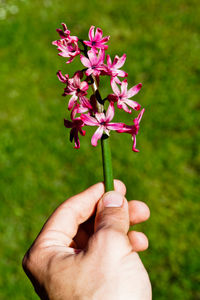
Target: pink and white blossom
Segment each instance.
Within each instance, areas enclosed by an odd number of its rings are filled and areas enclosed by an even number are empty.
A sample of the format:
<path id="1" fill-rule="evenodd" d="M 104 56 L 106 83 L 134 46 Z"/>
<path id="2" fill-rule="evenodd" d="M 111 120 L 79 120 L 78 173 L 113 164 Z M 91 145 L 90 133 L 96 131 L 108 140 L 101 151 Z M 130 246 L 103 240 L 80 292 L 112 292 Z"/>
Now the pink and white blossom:
<path id="1" fill-rule="evenodd" d="M 75 57 L 80 54 L 80 50 L 78 46 L 78 37 L 74 36 L 70 36 L 70 32 L 67 28 L 67 26 L 63 23 L 62 22 L 63 29 L 58 29 L 56 30 L 59 34 L 61 38 L 62 39 L 57 40 L 52 42 L 53 45 L 56 45 L 59 52 L 58 55 L 69 58 L 70 59 L 66 62 L 67 64 L 72 62 Z"/>
<path id="2" fill-rule="evenodd" d="M 97 28 L 95 33 L 94 34 L 95 26 L 91 26 L 89 32 L 89 41 L 83 41 L 84 44 L 90 47 L 96 51 L 99 49 L 106 50 L 108 47 L 109 46 L 104 44 L 109 41 L 110 36 L 103 37 L 103 33 L 101 29 L 99 28 Z"/>
<path id="3" fill-rule="evenodd" d="M 92 135 L 91 143 L 93 146 L 97 146 L 97 143 L 99 139 L 101 139 L 102 136 L 104 132 L 108 135 L 109 135 L 110 130 L 119 130 L 123 128 L 124 124 L 120 123 L 110 123 L 114 116 L 114 104 L 115 103 L 111 102 L 107 110 L 106 114 L 102 113 L 97 113 L 96 112 L 95 117 L 93 117 L 87 114 L 81 114 L 81 119 L 84 123 L 85 125 L 92 126 L 98 126 L 98 128 L 95 132 L 93 136 Z"/>
<path id="4" fill-rule="evenodd" d="M 75 117 L 78 112 L 79 114 L 79 105 L 76 106 L 75 106 L 71 113 L 71 121 L 64 119 L 64 126 L 67 128 L 71 128 L 70 135 L 70 139 L 71 143 L 74 139 L 75 147 L 73 148 L 77 149 L 80 148 L 80 143 L 78 135 L 79 132 L 84 137 L 86 132 L 81 128 L 85 125 L 84 124 L 80 117 Z"/>
<path id="5" fill-rule="evenodd" d="M 59 80 L 63 83 L 68 84 L 69 76 L 69 74 L 67 74 L 63 75 L 60 70 L 57 72 L 57 76 Z"/>
<path id="6" fill-rule="evenodd" d="M 77 102 L 78 98 L 79 98 L 81 104 L 85 107 L 92 108 L 92 107 L 89 101 L 85 96 L 86 94 L 87 96 L 88 84 L 86 81 L 82 81 L 81 83 L 81 79 L 83 75 L 81 71 L 77 71 L 73 77 L 73 78 L 68 79 L 67 85 L 65 89 L 64 90 L 64 96 L 67 95 L 71 95 L 71 97 L 68 103 L 68 108 L 70 111 Z"/>
<path id="7" fill-rule="evenodd" d="M 127 77 L 128 75 L 128 73 L 122 70 L 118 70 L 124 65 L 126 58 L 126 54 L 123 54 L 122 57 L 119 57 L 117 54 L 115 57 L 113 61 L 113 63 L 110 56 L 108 54 L 106 58 L 107 60 L 107 65 L 105 65 L 105 69 L 106 75 L 108 75 L 112 77 L 118 84 L 122 84 L 121 83 L 117 76 L 122 77 Z"/>
<path id="8" fill-rule="evenodd" d="M 100 49 L 98 56 L 93 48 L 87 52 L 88 56 L 88 58 L 82 55 L 80 55 L 80 59 L 83 65 L 87 68 L 86 72 L 85 72 L 87 76 L 90 76 L 92 74 L 95 76 L 99 76 L 104 67 L 103 68 L 103 64 L 105 56 L 105 51 Z"/>
<path id="9" fill-rule="evenodd" d="M 141 82 L 137 85 L 132 87 L 131 89 L 127 90 L 128 84 L 127 79 L 125 79 L 121 84 L 120 88 L 122 89 L 120 90 L 115 81 L 116 80 L 111 80 L 111 86 L 113 90 L 114 94 L 110 94 L 108 97 L 108 99 L 112 101 L 117 102 L 117 107 L 120 109 L 122 109 L 127 112 L 131 114 L 132 110 L 128 108 L 128 106 L 135 110 L 140 110 L 141 106 L 136 102 L 130 99 L 128 98 L 130 98 L 137 94 L 140 90 L 142 86 Z"/>
<path id="10" fill-rule="evenodd" d="M 132 135 L 133 144 L 132 149 L 135 152 L 139 152 L 138 148 L 137 150 L 136 147 L 136 136 L 138 133 L 139 129 L 139 125 L 142 117 L 145 110 L 146 109 L 142 109 L 138 116 L 138 117 L 133 120 L 134 125 L 124 125 L 123 128 L 118 130 L 119 133 L 128 133 Z"/>

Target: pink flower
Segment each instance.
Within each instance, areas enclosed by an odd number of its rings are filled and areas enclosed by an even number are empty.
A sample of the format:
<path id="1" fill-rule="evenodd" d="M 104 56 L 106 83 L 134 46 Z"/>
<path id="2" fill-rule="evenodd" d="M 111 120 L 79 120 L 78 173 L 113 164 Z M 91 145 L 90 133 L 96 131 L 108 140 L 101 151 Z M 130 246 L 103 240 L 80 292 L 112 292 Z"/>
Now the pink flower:
<path id="1" fill-rule="evenodd" d="M 70 32 L 67 28 L 66 24 L 65 23 L 61 23 L 62 27 L 63 25 L 63 30 L 61 29 L 56 29 L 56 30 L 60 36 L 62 40 L 63 39 L 68 38 L 70 36 Z"/>
<path id="2" fill-rule="evenodd" d="M 105 66 L 107 72 L 107 76 L 108 75 L 115 78 L 113 78 L 116 82 L 121 84 L 121 83 L 117 77 L 117 76 L 122 77 L 127 77 L 128 75 L 129 74 L 122 70 L 117 70 L 120 68 L 124 65 L 126 58 L 126 54 L 123 54 L 122 58 L 116 55 L 112 64 L 111 58 L 108 54 L 107 57 L 107 66 Z"/>
<path id="3" fill-rule="evenodd" d="M 96 51 L 97 49 L 101 49 L 106 50 L 108 47 L 109 46 L 104 44 L 109 41 L 110 36 L 105 36 L 107 37 L 102 38 L 103 34 L 102 30 L 99 28 L 97 28 L 95 34 L 94 33 L 95 26 L 91 26 L 89 32 L 89 40 L 91 41 L 83 41 L 84 44 L 90 47 Z"/>
<path id="4" fill-rule="evenodd" d="M 71 142 L 74 140 L 76 149 L 80 148 L 80 143 L 78 135 L 79 132 L 84 137 L 86 132 L 81 128 L 85 125 L 84 124 L 80 117 L 75 118 L 76 115 L 79 111 L 79 105 L 76 106 L 75 106 L 71 113 L 71 117 L 72 121 L 71 121 L 64 119 L 64 126 L 67 128 L 71 128 L 70 135 L 70 140 Z"/>
<path id="5" fill-rule="evenodd" d="M 90 49 L 92 50 L 89 50 L 87 54 L 88 54 L 88 58 L 84 57 L 86 56 L 80 55 L 80 57 L 81 61 L 84 66 L 88 68 L 85 73 L 86 73 L 87 77 L 88 76 L 92 74 L 95 76 L 99 76 L 101 73 L 102 68 L 103 70 L 103 64 L 105 56 L 105 54 L 104 50 L 101 50 L 101 48 L 97 57 L 96 53 L 94 49 Z"/>
<path id="6" fill-rule="evenodd" d="M 109 100 L 117 102 L 117 106 L 120 110 L 121 108 L 125 111 L 129 113 L 133 112 L 127 106 L 127 105 L 131 107 L 132 109 L 136 110 L 140 110 L 141 106 L 136 102 L 128 98 L 132 97 L 137 94 L 140 90 L 142 86 L 142 85 L 140 82 L 138 85 L 134 86 L 130 89 L 127 92 L 127 88 L 128 84 L 126 78 L 121 84 L 121 92 L 119 89 L 115 81 L 116 80 L 111 80 L 111 86 L 114 92 L 114 94 L 110 94 L 108 97 Z"/>
<path id="7" fill-rule="evenodd" d="M 68 84 L 69 76 L 68 74 L 62 75 L 62 74 L 60 70 L 57 72 L 57 76 L 60 81 L 66 84 Z"/>
<path id="8" fill-rule="evenodd" d="M 138 117 L 133 120 L 134 124 L 135 125 L 128 126 L 130 125 L 124 125 L 124 127 L 123 128 L 118 130 L 117 132 L 124 133 L 128 133 L 132 135 L 133 143 L 132 151 L 133 150 L 135 152 L 139 152 L 138 148 L 137 150 L 136 147 L 136 136 L 138 133 L 139 129 L 139 125 L 142 117 L 145 110 L 146 109 L 142 109 L 138 116 Z"/>
<path id="9" fill-rule="evenodd" d="M 92 126 L 98 126 L 98 128 L 95 132 L 93 136 L 92 135 L 91 143 L 93 146 L 97 146 L 98 139 L 99 140 L 102 136 L 104 131 L 108 136 L 110 130 L 118 130 L 122 129 L 125 124 L 119 123 L 108 123 L 113 119 L 114 115 L 114 104 L 115 103 L 111 102 L 107 110 L 106 114 L 102 113 L 97 113 L 96 112 L 95 117 L 93 117 L 87 114 L 81 114 L 81 119 L 84 123 L 85 125 Z"/>
<path id="10" fill-rule="evenodd" d="M 89 101 L 85 96 L 87 93 L 88 87 L 88 83 L 85 81 L 80 82 L 83 75 L 82 72 L 78 71 L 79 72 L 76 72 L 73 78 L 69 79 L 68 78 L 67 86 L 64 90 L 64 96 L 67 95 L 72 95 L 72 96 L 69 101 L 68 105 L 68 109 L 71 110 L 75 103 L 77 103 L 78 98 L 83 106 L 85 107 L 92 108 L 92 107 Z"/>
<path id="11" fill-rule="evenodd" d="M 74 36 L 70 36 L 70 32 L 67 28 L 67 26 L 63 23 L 62 22 L 63 29 L 57 29 L 57 31 L 59 34 L 61 38 L 60 40 L 53 41 L 52 44 L 57 46 L 59 48 L 57 48 L 59 52 L 58 55 L 65 57 L 69 57 L 69 60 L 66 62 L 67 64 L 72 62 L 75 57 L 76 56 L 80 54 L 80 50 L 78 46 L 78 37 Z"/>

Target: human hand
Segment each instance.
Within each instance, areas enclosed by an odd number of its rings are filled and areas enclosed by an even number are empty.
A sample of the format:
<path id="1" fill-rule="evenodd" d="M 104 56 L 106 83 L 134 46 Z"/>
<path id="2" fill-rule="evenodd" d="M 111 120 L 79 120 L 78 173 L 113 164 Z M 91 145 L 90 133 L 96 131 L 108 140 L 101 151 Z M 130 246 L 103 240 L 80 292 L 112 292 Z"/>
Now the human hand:
<path id="1" fill-rule="evenodd" d="M 60 205 L 50 217 L 47 221 L 33 244 L 24 257 L 23 262 L 23 267 L 41 299 L 46 300 L 66 300 L 70 299 L 83 300 L 87 299 L 102 300 L 151 300 L 151 286 L 148 275 L 137 253 L 136 252 L 145 250 L 148 246 L 148 241 L 146 237 L 143 233 L 132 231 L 128 232 L 130 224 L 133 225 L 145 221 L 149 216 L 149 209 L 143 202 L 137 201 L 131 201 L 127 202 L 125 198 L 126 188 L 122 182 L 115 180 L 115 191 L 104 194 L 104 187 L 103 183 L 97 183 L 81 193 L 70 198 Z"/>

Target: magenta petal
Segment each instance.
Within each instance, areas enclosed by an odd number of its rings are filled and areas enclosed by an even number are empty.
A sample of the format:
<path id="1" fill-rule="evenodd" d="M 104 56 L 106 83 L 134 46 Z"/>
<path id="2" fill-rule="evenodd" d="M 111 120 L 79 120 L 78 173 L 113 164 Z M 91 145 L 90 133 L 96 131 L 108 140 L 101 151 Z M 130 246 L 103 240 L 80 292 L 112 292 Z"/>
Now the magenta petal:
<path id="1" fill-rule="evenodd" d="M 75 143 L 75 147 L 73 148 L 78 149 L 80 148 L 80 143 L 78 135 L 78 131 L 75 129 L 72 133 L 71 131 L 71 135 L 73 135 L 74 143 Z"/>
<path id="2" fill-rule="evenodd" d="M 80 119 L 81 117 L 81 119 L 84 123 L 85 125 L 92 126 L 99 126 L 99 124 L 95 118 L 90 116 L 86 114 L 81 114 Z"/>
<path id="3" fill-rule="evenodd" d="M 112 102 L 110 102 L 108 109 L 107 109 L 105 121 L 108 122 L 109 122 L 113 119 L 115 111 L 114 107 L 114 103 Z"/>
<path id="4" fill-rule="evenodd" d="M 115 65 L 115 69 L 116 67 L 117 69 L 122 67 L 124 64 L 126 60 L 126 54 L 123 54 L 121 58 L 119 58 Z"/>
<path id="5" fill-rule="evenodd" d="M 117 72 L 117 76 L 122 77 L 127 77 L 128 75 L 128 73 L 122 70 L 118 70 Z"/>
<path id="6" fill-rule="evenodd" d="M 134 135 L 132 136 L 133 140 L 133 144 L 132 149 L 134 152 L 139 152 L 138 148 L 137 150 L 136 147 L 136 135 Z"/>
<path id="7" fill-rule="evenodd" d="M 128 105 L 135 110 L 140 110 L 141 106 L 140 104 L 135 101 L 127 99 L 124 101 L 127 105 Z"/>
<path id="8" fill-rule="evenodd" d="M 113 130 L 122 130 L 124 126 L 124 124 L 122 123 L 108 123 L 106 127 L 108 128 L 106 129 Z"/>
<path id="9" fill-rule="evenodd" d="M 142 84 L 140 83 L 138 84 L 137 85 L 132 87 L 132 88 L 128 90 L 127 94 L 128 98 L 132 97 L 138 93 L 142 87 Z"/>
<path id="10" fill-rule="evenodd" d="M 121 86 L 121 90 L 122 94 L 127 96 L 127 88 L 128 84 L 127 79 L 126 79 L 122 81 Z"/>
<path id="11" fill-rule="evenodd" d="M 95 26 L 92 25 L 89 30 L 89 34 L 88 35 L 91 42 L 94 38 L 94 30 Z"/>
<path id="12" fill-rule="evenodd" d="M 93 108 L 89 100 L 89 98 L 88 100 L 85 96 L 81 96 L 80 99 L 80 101 L 83 107 L 85 108 L 92 109 Z"/>
<path id="13" fill-rule="evenodd" d="M 101 138 L 103 134 L 103 128 L 101 125 L 95 132 L 93 136 L 92 135 L 91 144 L 96 147 L 97 145 L 98 140 L 101 139 Z"/>
<path id="14" fill-rule="evenodd" d="M 109 41 L 110 37 L 111 36 L 107 36 L 101 39 L 101 43 L 105 43 Z M 106 47 L 104 46 L 109 47 L 106 45 L 103 46 Z M 104 48 L 104 49 L 105 49 L 106 48 Z"/>
<path id="15" fill-rule="evenodd" d="M 57 72 L 57 76 L 60 81 L 64 83 L 67 83 L 69 78 L 69 76 L 67 73 L 64 77 L 62 74 L 60 70 Z"/>
<path id="16" fill-rule="evenodd" d="M 75 103 L 78 98 L 76 95 L 73 95 L 70 99 L 68 103 L 68 110 L 71 110 L 73 107 Z"/>
<path id="17" fill-rule="evenodd" d="M 68 120 L 64 119 L 64 126 L 67 128 L 72 128 L 72 122 Z"/>
<path id="18" fill-rule="evenodd" d="M 86 81 L 82 81 L 84 82 L 81 82 L 80 86 L 80 90 L 83 91 L 87 91 L 88 89 L 88 83 Z"/>
<path id="19" fill-rule="evenodd" d="M 97 28 L 96 31 L 95 35 L 94 40 L 97 41 L 101 40 L 103 33 L 101 29 L 99 28 Z"/>
<path id="20" fill-rule="evenodd" d="M 120 95 L 120 91 L 113 77 L 111 80 L 111 86 L 113 90 L 113 91 L 118 97 Z"/>
<path id="21" fill-rule="evenodd" d="M 131 109 L 129 109 L 125 103 L 121 103 L 121 108 L 128 113 L 131 113 L 132 112 Z M 118 107 L 119 107 L 119 106 L 118 105 Z"/>
<path id="22" fill-rule="evenodd" d="M 92 49 L 87 52 L 89 59 L 91 63 L 91 65 L 95 65 L 99 62 L 98 61 L 95 51 Z"/>
<path id="23" fill-rule="evenodd" d="M 108 67 L 109 67 L 113 64 L 112 63 L 110 55 L 107 55 L 106 58 Z"/>
<path id="24" fill-rule="evenodd" d="M 89 59 L 82 55 L 80 55 L 80 59 L 82 63 L 85 67 L 90 68 L 91 67 L 91 63 L 90 63 Z"/>
<path id="25" fill-rule="evenodd" d="M 105 57 L 105 51 L 101 49 L 100 49 L 98 57 L 98 64 L 103 64 Z"/>
<path id="26" fill-rule="evenodd" d="M 142 117 L 145 110 L 144 107 L 139 114 L 137 118 L 139 123 L 140 123 Z"/>
<path id="27" fill-rule="evenodd" d="M 107 121 L 106 120 L 106 118 L 104 113 L 96 113 L 95 116 L 99 123 Z"/>

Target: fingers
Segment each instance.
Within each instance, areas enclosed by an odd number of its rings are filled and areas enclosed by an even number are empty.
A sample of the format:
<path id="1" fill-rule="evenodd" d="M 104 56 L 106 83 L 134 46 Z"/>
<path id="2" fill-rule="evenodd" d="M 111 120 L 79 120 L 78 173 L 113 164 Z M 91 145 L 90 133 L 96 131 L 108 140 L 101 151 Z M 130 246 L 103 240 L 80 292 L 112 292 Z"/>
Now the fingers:
<path id="1" fill-rule="evenodd" d="M 150 211 L 147 205 L 143 202 L 135 200 L 133 200 L 128 202 L 129 210 L 130 225 L 134 225 L 145 221 L 150 217 Z M 148 247 L 148 239 L 144 233 L 135 231 L 131 231 L 128 233 L 128 237 L 133 249 L 133 251 L 138 252 L 146 250 Z"/>
<path id="2" fill-rule="evenodd" d="M 112 258 L 116 258 L 120 256 L 126 255 L 132 251 L 132 247 L 127 236 L 129 228 L 129 220 L 128 203 L 125 197 L 121 194 L 117 192 L 113 191 L 105 194 L 99 202 L 98 202 L 96 215 L 95 220 L 94 233 L 88 242 L 88 248 L 89 253 L 95 253 L 103 250 L 107 258 L 111 256 Z"/>
<path id="3" fill-rule="evenodd" d="M 148 239 L 144 233 L 135 231 L 131 231 L 128 233 L 128 237 L 130 242 L 132 246 L 133 251 L 138 252 L 146 250 L 148 247 Z"/>
<path id="4" fill-rule="evenodd" d="M 133 200 L 128 202 L 129 210 L 130 224 L 133 225 L 146 221 L 150 216 L 150 211 L 147 205 L 143 202 L 135 200 Z"/>
<path id="5" fill-rule="evenodd" d="M 95 220 L 95 232 L 102 229 L 111 229 L 117 231 L 119 231 L 125 234 L 127 234 L 129 227 L 129 222 L 128 203 L 126 199 L 125 199 L 123 195 L 115 191 L 110 191 L 112 192 L 107 192 L 99 202 L 97 206 L 97 210 Z"/>
<path id="6" fill-rule="evenodd" d="M 42 237 L 46 240 L 52 239 L 54 243 L 56 238 L 63 242 L 69 246 L 71 243 L 74 236 L 76 235 L 79 225 L 84 222 L 91 217 L 95 210 L 96 205 L 99 200 L 103 195 L 105 191 L 104 189 L 104 185 L 102 182 L 94 185 L 90 187 L 86 190 L 81 193 L 74 196 L 70 198 L 60 205 L 50 217 L 44 226 L 41 233 Z M 125 185 L 119 180 L 114 180 L 114 187 L 117 192 L 125 196 L 126 190 Z"/>

